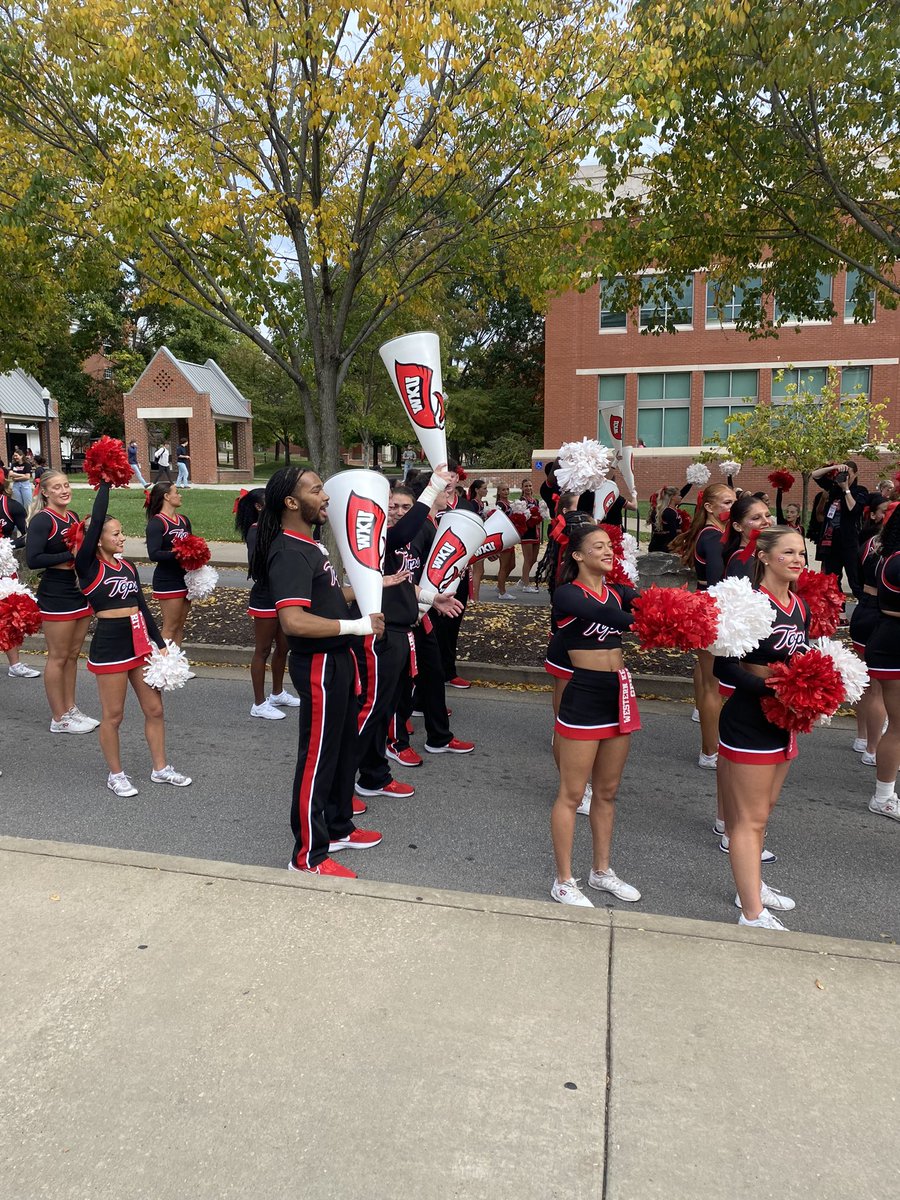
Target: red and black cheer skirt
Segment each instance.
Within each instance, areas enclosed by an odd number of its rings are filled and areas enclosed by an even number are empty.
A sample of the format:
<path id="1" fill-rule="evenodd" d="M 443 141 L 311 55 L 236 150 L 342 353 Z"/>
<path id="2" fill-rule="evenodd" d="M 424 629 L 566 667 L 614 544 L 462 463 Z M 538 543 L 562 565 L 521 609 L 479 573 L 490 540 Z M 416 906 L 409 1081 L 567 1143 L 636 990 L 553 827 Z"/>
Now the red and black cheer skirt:
<path id="1" fill-rule="evenodd" d="M 879 610 L 878 620 L 867 641 L 865 648 L 865 661 L 872 679 L 891 680 L 900 679 L 900 618 L 888 616 Z"/>
<path id="2" fill-rule="evenodd" d="M 627 734 L 640 730 L 641 726 L 631 675 L 627 670 L 615 671 L 595 671 L 576 667 L 561 699 L 555 730 L 558 735 L 566 739 L 595 741 Z"/>
<path id="3" fill-rule="evenodd" d="M 173 561 L 164 561 L 156 564 L 152 580 L 152 595 L 159 600 L 183 599 L 187 598 L 187 589 L 184 570 Z"/>
<path id="4" fill-rule="evenodd" d="M 127 672 L 144 665 L 153 648 L 148 636 L 145 622 L 141 614 L 137 613 L 134 617 L 110 617 L 98 619 L 91 643 L 87 667 L 90 672 L 100 674 Z"/>
<path id="5" fill-rule="evenodd" d="M 92 609 L 78 586 L 74 569 L 66 568 L 45 568 L 36 592 L 36 599 L 44 622 L 57 622 L 77 620 L 90 616 Z"/>
<path id="6" fill-rule="evenodd" d="M 718 752 L 721 758 L 734 762 L 753 765 L 770 765 L 790 761 L 797 756 L 796 735 L 772 724 L 764 715 L 761 706 L 761 697 L 740 689 L 734 689 L 722 707 L 719 719 L 719 741 Z"/>

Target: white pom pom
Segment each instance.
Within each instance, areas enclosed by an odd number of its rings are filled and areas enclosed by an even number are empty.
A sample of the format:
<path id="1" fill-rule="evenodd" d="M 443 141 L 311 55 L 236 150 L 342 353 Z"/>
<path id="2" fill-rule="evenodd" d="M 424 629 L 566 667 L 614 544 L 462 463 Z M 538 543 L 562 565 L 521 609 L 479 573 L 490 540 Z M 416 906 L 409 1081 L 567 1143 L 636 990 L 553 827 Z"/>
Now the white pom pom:
<path id="1" fill-rule="evenodd" d="M 0 601 L 13 594 L 24 595 L 34 600 L 36 599 L 32 591 L 20 582 L 9 577 L 0 578 Z"/>
<path id="2" fill-rule="evenodd" d="M 530 506 L 525 500 L 519 499 L 510 503 L 510 509 L 511 513 L 526 516 L 530 516 Z"/>
<path id="3" fill-rule="evenodd" d="M 548 507 L 544 500 L 540 500 L 538 504 L 540 515 L 543 520 L 548 520 L 552 518 Z"/>
<path id="4" fill-rule="evenodd" d="M 853 652 L 840 642 L 826 638 L 821 638 L 812 643 L 815 647 L 832 658 L 835 667 L 841 675 L 844 685 L 846 703 L 855 704 L 861 697 L 869 684 L 869 676 L 865 663 Z"/>
<path id="5" fill-rule="evenodd" d="M 710 470 L 705 464 L 697 462 L 688 465 L 686 472 L 686 482 L 703 488 L 708 484 L 710 477 Z"/>
<path id="6" fill-rule="evenodd" d="M 0 577 L 8 577 L 17 573 L 18 567 L 11 540 L 5 537 L 0 537 Z"/>
<path id="7" fill-rule="evenodd" d="M 715 599 L 719 613 L 716 640 L 707 648 L 713 655 L 741 658 L 757 647 L 773 628 L 775 616 L 772 606 L 766 596 L 754 590 L 747 578 L 727 578 L 708 590 Z"/>
<path id="8" fill-rule="evenodd" d="M 638 555 L 638 544 L 634 536 L 628 533 L 624 533 L 622 539 L 622 565 L 623 569 L 633 585 L 637 586 L 639 582 L 639 574 L 637 561 Z"/>
<path id="9" fill-rule="evenodd" d="M 168 654 L 164 654 L 155 646 L 143 671 L 144 681 L 152 688 L 164 691 L 170 691 L 184 686 L 190 674 L 190 668 L 186 655 L 174 642 L 167 641 Z"/>
<path id="10" fill-rule="evenodd" d="M 559 465 L 555 473 L 560 490 L 578 493 L 595 490 L 605 481 L 613 461 L 613 452 L 595 440 L 583 438 L 581 442 L 564 443 L 559 452 Z"/>
<path id="11" fill-rule="evenodd" d="M 206 565 L 195 570 L 186 572 L 185 579 L 187 590 L 187 600 L 202 600 L 211 595 L 217 586 L 219 576 L 215 568 Z"/>
<path id="12" fill-rule="evenodd" d="M 732 460 L 723 460 L 720 464 L 720 468 L 724 476 L 736 477 L 741 469 L 741 464 Z"/>

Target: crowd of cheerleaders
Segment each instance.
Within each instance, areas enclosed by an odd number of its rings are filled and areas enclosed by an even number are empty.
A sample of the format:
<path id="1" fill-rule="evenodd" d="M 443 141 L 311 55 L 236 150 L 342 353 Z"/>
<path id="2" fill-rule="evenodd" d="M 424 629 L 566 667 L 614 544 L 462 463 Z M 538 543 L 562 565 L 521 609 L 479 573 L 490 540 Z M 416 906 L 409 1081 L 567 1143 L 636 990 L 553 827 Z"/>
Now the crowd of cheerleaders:
<path id="1" fill-rule="evenodd" d="M 740 660 L 698 651 L 693 683 L 703 742 L 698 766 L 717 771 L 717 814 L 715 827 L 733 870 L 740 924 L 776 930 L 785 928 L 777 916 L 795 908 L 795 901 L 763 882 L 760 866 L 776 858 L 765 846 L 766 827 L 797 749 L 795 735 L 767 720 L 764 703 L 773 666 L 809 651 L 809 610 L 793 589 L 806 565 L 805 540 L 794 527 L 773 524 L 766 502 L 723 485 L 707 486 L 689 529 L 674 539 L 670 547 L 695 571 L 698 590 L 706 590 L 728 577 L 744 577 L 767 598 L 774 618 L 770 634 Z M 554 752 L 561 781 L 550 823 L 557 872 L 550 894 L 560 903 L 591 906 L 571 868 L 576 813 L 590 814 L 593 854 L 588 886 L 632 902 L 641 899 L 638 889 L 618 877 L 610 864 L 616 795 L 629 751 L 630 735 L 641 728 L 633 688 L 622 657 L 622 634 L 631 627 L 635 589 L 606 581 L 616 564 L 610 533 L 577 507 L 577 497 L 564 496 L 552 536 L 556 552 L 551 552 L 552 632 L 545 666 L 556 683 Z M 873 496 L 861 552 L 859 598 L 849 626 L 853 647 L 866 662 L 871 682 L 857 708 L 858 736 L 852 747 L 877 771 L 870 811 L 900 821 L 896 783 L 900 760 L 900 512 L 898 503 Z"/>

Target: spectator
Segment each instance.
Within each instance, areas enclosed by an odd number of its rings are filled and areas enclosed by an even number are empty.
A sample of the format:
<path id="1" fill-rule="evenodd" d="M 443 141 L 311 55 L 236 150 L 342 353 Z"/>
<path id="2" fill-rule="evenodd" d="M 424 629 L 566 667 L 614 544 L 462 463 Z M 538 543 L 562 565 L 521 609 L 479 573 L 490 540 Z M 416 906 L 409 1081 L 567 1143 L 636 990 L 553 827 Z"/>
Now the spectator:
<path id="1" fill-rule="evenodd" d="M 159 483 L 164 477 L 171 483 L 172 479 L 170 467 L 170 451 L 168 442 L 163 442 L 155 453 L 152 464 L 157 473 L 154 483 Z"/>
<path id="2" fill-rule="evenodd" d="M 12 455 L 9 473 L 9 478 L 12 485 L 12 495 L 27 511 L 33 500 L 33 466 L 26 462 L 24 452 L 17 448 Z"/>
<path id="3" fill-rule="evenodd" d="M 146 490 L 151 486 L 143 476 L 138 459 L 138 449 L 137 442 L 133 440 L 128 443 L 127 452 L 128 462 L 131 468 L 132 474 L 138 481 L 140 485 Z"/>
<path id="4" fill-rule="evenodd" d="M 849 460 L 845 463 L 831 464 L 812 472 L 811 477 L 825 493 L 826 503 L 821 532 L 818 541 L 818 556 L 824 573 L 835 575 L 840 587 L 845 570 L 851 592 L 858 597 L 862 589 L 859 570 L 859 530 L 863 512 L 868 500 L 868 491 L 858 484 L 857 464 Z"/>
<path id="5" fill-rule="evenodd" d="M 177 476 L 176 485 L 180 488 L 189 488 L 189 468 L 190 464 L 189 445 L 188 440 L 184 439 L 177 447 L 176 453 L 177 465 Z"/>

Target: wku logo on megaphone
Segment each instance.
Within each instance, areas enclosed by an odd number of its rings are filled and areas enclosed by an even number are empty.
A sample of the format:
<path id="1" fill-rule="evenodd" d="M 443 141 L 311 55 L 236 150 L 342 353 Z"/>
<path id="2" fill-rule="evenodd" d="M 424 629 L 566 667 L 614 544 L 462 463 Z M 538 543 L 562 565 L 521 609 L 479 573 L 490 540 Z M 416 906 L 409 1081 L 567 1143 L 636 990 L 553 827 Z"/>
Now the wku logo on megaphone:
<path id="1" fill-rule="evenodd" d="M 441 393 L 431 390 L 433 374 L 432 368 L 418 364 L 405 364 L 397 362 L 395 366 L 396 379 L 400 395 L 414 424 L 424 429 L 443 429 L 445 425 L 443 399 Z"/>
<path id="2" fill-rule="evenodd" d="M 432 552 L 425 572 L 428 582 L 437 589 L 446 588 L 461 574 L 468 561 L 468 555 L 465 545 L 452 530 L 446 530 L 439 537 Z"/>
<path id="3" fill-rule="evenodd" d="M 503 548 L 503 536 L 501 532 L 496 532 L 487 536 L 479 548 L 475 556 L 476 560 L 501 552 Z"/>
<path id="4" fill-rule="evenodd" d="M 382 540 L 384 536 L 385 512 L 370 499 L 351 492 L 347 508 L 346 527 L 349 546 L 353 556 L 360 564 L 373 570 L 380 571 L 383 557 Z"/>

